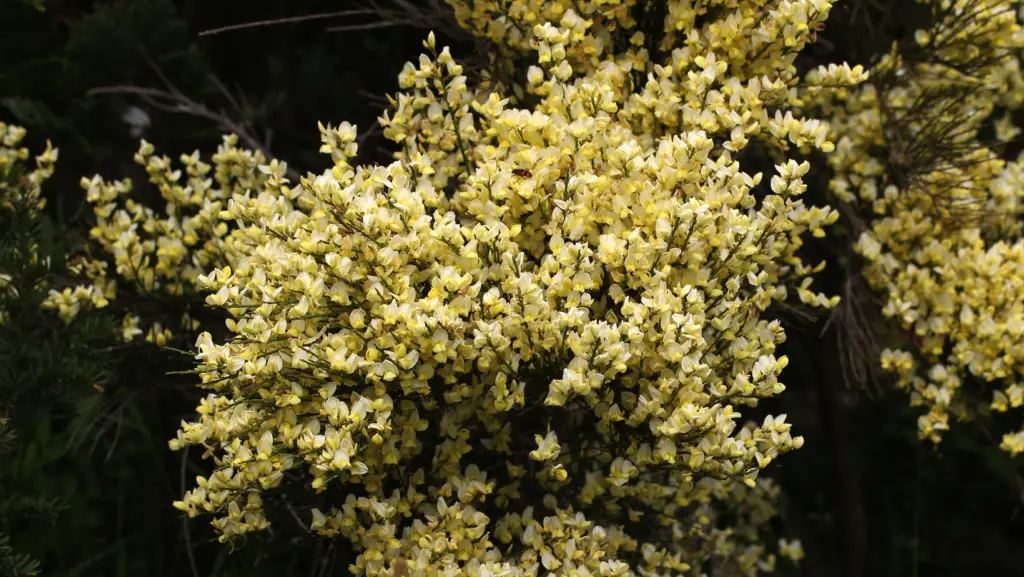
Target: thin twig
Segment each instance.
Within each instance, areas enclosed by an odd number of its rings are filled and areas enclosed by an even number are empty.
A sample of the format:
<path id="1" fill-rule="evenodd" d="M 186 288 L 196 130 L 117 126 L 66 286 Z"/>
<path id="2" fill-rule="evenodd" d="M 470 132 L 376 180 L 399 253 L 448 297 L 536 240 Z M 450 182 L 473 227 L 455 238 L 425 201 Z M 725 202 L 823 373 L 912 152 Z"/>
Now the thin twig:
<path id="1" fill-rule="evenodd" d="M 196 561 L 192 548 L 191 538 L 188 523 L 188 516 L 183 513 L 182 517 L 183 533 L 186 546 L 186 551 L 189 561 L 192 573 L 194 577 L 199 577 Z M 181 495 L 185 493 L 186 466 L 188 460 L 189 446 L 185 446 L 183 451 L 180 470 L 180 487 Z"/>
<path id="2" fill-rule="evenodd" d="M 357 90 L 357 94 L 376 106 L 383 108 L 390 106 L 391 104 L 387 96 L 374 93 L 361 88 Z"/>
<path id="3" fill-rule="evenodd" d="M 199 36 L 210 36 L 221 33 L 257 27 L 299 22 L 356 15 L 374 14 L 371 9 L 350 9 L 340 11 L 311 14 L 291 17 L 287 17 L 234 24 L 212 29 L 205 30 L 199 33 Z"/>
<path id="4" fill-rule="evenodd" d="M 104 94 L 129 94 L 138 96 L 154 108 L 167 112 L 185 114 L 212 121 L 217 124 L 220 130 L 236 134 L 246 146 L 261 153 L 270 160 L 276 157 L 245 127 L 227 116 L 213 111 L 201 103 L 192 100 L 183 94 L 168 90 L 128 85 L 115 85 L 111 86 L 95 87 L 87 91 L 87 96 L 92 96 Z M 289 167 L 287 171 L 288 178 L 297 182 L 301 176 L 297 171 Z"/>
<path id="5" fill-rule="evenodd" d="M 109 462 L 112 457 L 115 448 L 120 436 L 124 419 L 124 405 L 118 412 L 117 424 L 114 436 L 105 458 L 105 462 Z"/>
<path id="6" fill-rule="evenodd" d="M 329 546 L 325 559 L 323 561 L 321 569 L 319 573 L 319 577 L 324 577 L 324 575 L 328 575 L 334 572 L 327 569 L 332 569 L 335 561 L 335 543 L 333 540 Z"/>
<path id="7" fill-rule="evenodd" d="M 326 29 L 329 32 L 354 31 L 359 31 L 408 25 L 411 23 L 404 21 L 379 21 L 377 22 L 371 22 L 363 24 L 357 24 L 333 26 Z"/>
<path id="8" fill-rule="evenodd" d="M 228 101 L 236 110 L 241 110 L 242 108 L 231 92 L 227 88 L 216 75 L 210 74 L 209 78 Z"/>
<path id="9" fill-rule="evenodd" d="M 358 146 L 362 147 L 363 143 L 371 136 L 380 132 L 381 127 L 380 126 L 379 120 L 375 120 L 370 127 L 363 131 L 359 134 L 356 140 Z"/>
<path id="10" fill-rule="evenodd" d="M 115 92 L 119 89 L 124 92 L 137 94 L 156 108 L 173 113 L 183 113 L 209 120 L 217 124 L 222 131 L 236 134 L 249 148 L 261 152 L 268 160 L 276 158 L 270 150 L 260 142 L 252 132 L 250 123 L 246 121 L 237 122 L 223 112 L 215 112 L 203 104 L 188 97 L 164 74 L 155 60 L 150 57 L 144 48 L 139 48 L 150 67 L 164 85 L 164 90 L 131 86 L 107 87 Z M 228 101 L 241 113 L 242 109 L 223 84 L 214 75 L 208 75 L 212 82 L 225 94 Z M 298 171 L 288 168 L 285 173 L 291 181 L 298 181 L 301 177 Z M 87 95 L 105 92 L 102 87 L 87 90 Z M 240 100 L 245 109 L 249 108 L 243 92 Z M 161 104 L 155 100 L 161 98 L 170 102 Z"/>
<path id="11" fill-rule="evenodd" d="M 306 525 L 287 499 L 286 497 L 282 500 L 286 508 L 301 529 L 308 534 L 312 534 L 311 529 Z"/>

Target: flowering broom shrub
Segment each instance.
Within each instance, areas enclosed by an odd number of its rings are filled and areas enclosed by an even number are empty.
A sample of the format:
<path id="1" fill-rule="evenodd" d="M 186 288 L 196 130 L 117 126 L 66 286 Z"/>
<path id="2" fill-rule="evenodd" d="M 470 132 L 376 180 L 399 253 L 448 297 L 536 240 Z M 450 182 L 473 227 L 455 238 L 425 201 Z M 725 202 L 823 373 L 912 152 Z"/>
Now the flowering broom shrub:
<path id="1" fill-rule="evenodd" d="M 768 309 L 791 298 L 824 310 L 838 301 L 809 287 L 823 265 L 803 262 L 805 236 L 823 237 L 839 213 L 804 203 L 805 180 L 818 153 L 830 156 L 831 191 L 868 221 L 857 244 L 868 279 L 886 301 L 883 312 L 915 335 L 905 349 L 885 351 L 882 361 L 930 412 L 921 418 L 921 435 L 937 439 L 952 414 L 967 418 L 974 409 L 961 384 L 970 377 L 996 385 L 992 410 L 1020 407 L 1021 312 L 1018 199 L 1022 168 L 980 136 L 990 128 L 1003 143 L 1017 131 L 1003 111 L 1020 106 L 1022 82 L 1015 54 L 1023 40 L 1011 1 L 953 0 L 933 3 L 934 23 L 870 68 L 835 63 L 813 69 L 796 59 L 822 28 L 832 5 L 829 1 L 599 2 L 450 0 L 459 24 L 493 45 L 486 71 L 473 77 L 429 36 L 427 54 L 401 71 L 401 91 L 379 122 L 398 151 L 389 165 L 358 166 L 354 126 L 320 126 L 321 142 L 334 167 L 294 183 L 283 164 L 239 147 L 230 135 L 209 162 L 196 154 L 180 156 L 180 169 L 145 142 L 135 157 L 166 204 L 159 212 L 131 197 L 132 182 L 83 179 L 98 224 L 90 233 L 103 256 L 79 261 L 85 285 L 52 292 L 49 304 L 69 323 L 84 309 L 105 306 L 126 288 L 165 297 L 201 298 L 227 318 L 226 331 L 184 315 L 183 334 L 206 328 L 194 343 L 204 398 L 171 447 L 202 446 L 215 469 L 174 505 L 192 515 L 208 514 L 225 542 L 269 527 L 264 500 L 304 484 L 309 530 L 346 545 L 356 575 L 647 575 L 711 570 L 717 575 L 751 575 L 774 568 L 775 550 L 766 546 L 778 490 L 760 471 L 803 441 L 778 414 L 752 422 L 741 413 L 786 389 L 779 378 L 788 360 L 775 354 L 786 333 Z M 122 336 L 166 344 L 173 338 L 169 323 L 127 312 Z M 1024 432 L 1006 436 L 1003 447 L 1020 453 Z M 799 558 L 800 544 L 781 541 L 778 552 Z"/>
<path id="2" fill-rule="evenodd" d="M 896 48 L 871 70 L 871 81 L 853 92 L 827 95 L 836 150 L 829 158 L 835 174 L 830 186 L 840 199 L 860 206 L 866 224 L 855 247 L 865 260 L 864 275 L 883 297 L 883 314 L 912 334 L 903 347 L 883 350 L 882 366 L 898 375 L 900 385 L 910 391 L 912 403 L 928 409 L 919 419 L 920 436 L 938 441 L 951 415 L 965 420 L 990 409 L 1004 411 L 1024 405 L 1024 343 L 1024 248 L 1020 212 L 1024 189 L 1024 167 L 1020 159 L 1005 161 L 999 150 L 1020 132 L 1008 114 L 1024 102 L 1024 86 L 1018 54 L 1024 43 L 1024 33 L 1017 21 L 1016 2 L 995 0 L 956 0 L 931 4 L 934 20 L 931 27 L 917 31 L 912 44 Z M 1001 446 L 1014 455 L 1024 451 L 1024 429 L 1004 435 Z"/>
<path id="3" fill-rule="evenodd" d="M 781 415 L 750 423 L 737 410 L 784 391 L 779 375 L 788 360 L 773 353 L 786 336 L 778 320 L 764 318 L 767 308 L 794 295 L 808 305 L 826 308 L 837 302 L 808 288 L 817 269 L 798 256 L 806 232 L 820 237 L 838 214 L 801 201 L 808 164 L 785 157 L 833 149 L 825 123 L 803 117 L 799 87 L 829 90 L 863 81 L 861 69 L 834 65 L 799 76 L 793 61 L 829 13 L 829 2 L 729 2 L 710 10 L 672 2 L 662 14 L 664 34 L 657 40 L 640 33 L 635 1 L 569 6 L 567 2 L 455 3 L 456 14 L 468 28 L 497 42 L 499 56 L 522 63 L 522 79 L 487 76 L 472 85 L 447 50 L 431 51 L 401 72 L 402 91 L 380 123 L 400 149 L 390 166 L 353 166 L 355 131 L 350 125 L 320 127 L 323 146 L 335 167 L 292 185 L 279 165 L 236 150 L 207 165 L 196 156 L 183 157 L 188 182 L 144 144 L 139 156 L 167 203 L 166 219 L 122 196 L 129 186 L 96 179 L 86 182 L 100 222 L 93 235 L 112 257 L 118 274 L 150 289 L 207 291 L 207 303 L 228 312 L 229 341 L 203 333 L 196 342 L 202 386 L 208 391 L 195 422 L 185 423 L 171 447 L 202 445 L 217 467 L 176 505 L 191 515 L 209 513 L 224 540 L 268 527 L 262 497 L 296 478 L 321 496 L 310 516 L 312 531 L 350 543 L 353 573 L 373 575 L 402 570 L 415 574 L 650 574 L 713 566 L 718 574 L 748 575 L 773 567 L 774 557 L 762 543 L 776 489 L 758 474 L 776 457 L 802 444 Z M 776 162 L 773 175 L 744 172 L 738 159 L 754 146 Z"/>

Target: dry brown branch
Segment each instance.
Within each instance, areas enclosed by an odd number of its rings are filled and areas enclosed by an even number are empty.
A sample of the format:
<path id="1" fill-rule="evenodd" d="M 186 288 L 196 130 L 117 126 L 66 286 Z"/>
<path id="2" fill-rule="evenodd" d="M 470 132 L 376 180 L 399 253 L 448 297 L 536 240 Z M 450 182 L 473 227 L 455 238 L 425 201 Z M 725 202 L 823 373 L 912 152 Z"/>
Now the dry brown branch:
<path id="1" fill-rule="evenodd" d="M 327 31 L 332 32 L 355 31 L 360 31 L 408 25 L 408 22 L 399 22 L 379 21 L 360 24 L 355 24 L 332 26 L 327 28 Z"/>
<path id="2" fill-rule="evenodd" d="M 879 360 L 882 348 L 879 342 L 880 308 L 876 295 L 867 284 L 863 276 L 852 270 L 848 270 L 840 302 L 834 310 L 830 321 L 835 321 L 839 363 L 844 384 L 847 390 L 859 390 L 871 397 L 880 393 L 878 375 L 880 367 Z"/>
<path id="3" fill-rule="evenodd" d="M 162 71 L 155 61 L 142 52 L 150 67 L 164 85 L 163 89 L 130 85 L 118 85 L 92 88 L 86 92 L 87 96 L 106 94 L 129 94 L 137 96 L 155 109 L 171 113 L 184 114 L 211 121 L 223 132 L 236 134 L 247 147 L 263 154 L 268 159 L 278 158 L 269 150 L 270 131 L 262 142 L 256 137 L 251 123 L 247 121 L 236 121 L 224 111 L 215 111 L 200 102 L 192 99 L 182 92 Z M 211 74 L 208 78 L 221 92 L 229 103 L 239 112 L 248 106 L 243 93 L 240 104 L 220 80 Z M 301 174 L 293 168 L 287 167 L 286 174 L 291 181 L 296 182 L 301 179 Z"/>
<path id="4" fill-rule="evenodd" d="M 227 25 L 202 31 L 198 36 L 208 36 L 246 29 L 329 19 L 341 19 L 354 16 L 367 16 L 375 18 L 367 22 L 339 24 L 326 28 L 330 32 L 367 30 L 398 26 L 404 26 L 441 31 L 450 36 L 462 37 L 468 34 L 455 23 L 451 9 L 441 0 L 420 0 L 413 2 L 406 0 L 366 0 L 363 7 L 343 10 L 260 20 Z"/>
<path id="5" fill-rule="evenodd" d="M 406 26 L 412 28 L 435 31 L 451 38 L 470 43 L 475 47 L 475 58 L 463 58 L 464 71 L 473 80 L 488 67 L 488 43 L 459 26 L 450 7 L 442 0 L 361 0 L 359 8 L 239 23 L 202 31 L 200 37 L 245 29 L 320 20 L 362 17 L 362 22 L 346 22 L 326 27 L 328 32 L 350 32 Z M 269 131 L 261 144 L 253 136 L 250 127 L 233 121 L 223 113 L 218 113 L 199 103 L 185 97 L 165 81 L 166 90 L 158 91 L 136 87 L 108 87 L 92 91 L 133 93 L 141 97 L 157 109 L 190 114 L 217 122 L 222 129 L 238 134 L 246 145 L 272 157 L 269 152 L 271 135 Z M 390 104 L 385 96 L 363 93 L 365 97 L 382 110 L 389 108 Z M 380 127 L 376 123 L 360 133 L 357 140 L 360 146 L 370 137 L 380 132 Z M 216 78 L 211 79 L 233 107 L 239 110 L 243 108 Z M 289 170 L 289 178 L 298 176 Z"/>
<path id="6" fill-rule="evenodd" d="M 239 23 L 206 30 L 199 33 L 199 36 L 210 36 L 223 33 L 228 32 L 251 28 L 303 22 L 322 19 L 335 18 L 340 18 L 348 16 L 363 15 L 374 14 L 370 9 L 350 9 L 345 10 L 271 19 Z"/>
<path id="7" fill-rule="evenodd" d="M 470 34 L 456 23 L 451 7 L 442 0 L 419 0 L 414 2 L 407 0 L 366 0 L 365 5 L 371 10 L 383 21 L 398 23 L 402 25 L 441 32 L 450 37 L 459 38 L 468 38 Z"/>
<path id="8" fill-rule="evenodd" d="M 330 32 L 360 31 L 403 26 L 423 30 L 431 30 L 449 39 L 472 45 L 472 55 L 460 54 L 460 61 L 471 81 L 476 73 L 488 67 L 488 55 L 492 54 L 494 47 L 490 42 L 475 35 L 458 25 L 451 7 L 443 0 L 362 0 L 364 10 L 375 15 L 372 20 L 360 23 L 346 23 L 326 28 Z"/>
<path id="9" fill-rule="evenodd" d="M 199 574 L 191 540 L 191 535 L 188 524 L 188 516 L 184 514 L 181 515 L 182 523 L 182 529 L 186 547 L 186 551 L 193 577 L 199 577 Z M 187 490 L 186 479 L 186 474 L 189 451 L 190 447 L 186 446 L 181 457 L 180 476 L 180 487 L 179 494 L 184 495 Z"/>
<path id="10" fill-rule="evenodd" d="M 821 333 L 822 338 L 834 324 L 842 381 L 848 391 L 862 391 L 870 397 L 880 392 L 879 378 L 881 346 L 880 341 L 885 324 L 880 315 L 881 306 L 875 293 L 864 278 L 860 269 L 860 258 L 853 246 L 862 233 L 870 228 L 868 223 L 858 212 L 856 207 L 840 200 L 827 186 L 827 181 L 821 181 L 828 205 L 836 207 L 847 233 L 843 237 L 843 246 L 839 248 L 845 252 L 844 280 L 838 305 L 832 309 Z"/>
<path id="11" fill-rule="evenodd" d="M 282 499 L 282 501 L 285 507 L 297 524 L 301 530 L 308 534 L 312 534 L 312 530 L 304 523 L 299 515 L 288 499 L 286 497 Z"/>
<path id="12" fill-rule="evenodd" d="M 87 91 L 87 97 L 105 94 L 127 94 L 137 96 L 155 109 L 170 113 L 183 114 L 212 121 L 223 132 L 236 134 L 246 146 L 261 153 L 269 159 L 277 158 L 268 149 L 268 142 L 260 142 L 246 124 L 234 120 L 225 112 L 212 110 L 203 103 L 193 100 L 165 81 L 169 85 L 168 90 L 130 85 L 119 85 L 95 87 Z M 293 181 L 299 181 L 301 174 L 290 166 L 285 173 Z M 220 81 L 214 80 L 226 93 Z M 230 102 L 237 107 L 237 103 L 231 97 Z"/>

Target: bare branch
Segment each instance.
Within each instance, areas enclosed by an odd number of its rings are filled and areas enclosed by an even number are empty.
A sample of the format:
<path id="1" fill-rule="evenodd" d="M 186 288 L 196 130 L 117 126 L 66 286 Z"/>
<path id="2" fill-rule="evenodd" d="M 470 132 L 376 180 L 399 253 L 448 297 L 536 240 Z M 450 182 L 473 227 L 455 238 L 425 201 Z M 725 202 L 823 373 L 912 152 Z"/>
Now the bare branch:
<path id="1" fill-rule="evenodd" d="M 188 524 L 188 515 L 182 514 L 183 533 L 186 546 L 186 551 L 189 561 L 193 577 L 199 577 L 199 574 L 194 554 L 192 547 L 191 536 Z M 186 473 L 189 450 L 190 447 L 186 446 L 182 454 L 180 472 L 180 491 L 183 496 L 186 489 Z"/>
<path id="2" fill-rule="evenodd" d="M 236 110 L 240 110 L 242 107 L 223 83 L 215 75 L 211 74 L 209 78 L 228 101 Z"/>
<path id="3" fill-rule="evenodd" d="M 338 18 L 348 16 L 373 14 L 372 9 L 352 9 L 346 10 L 280 18 L 240 23 L 202 31 L 198 36 L 210 36 L 221 33 L 257 27 L 277 25 L 281 24 L 302 22 L 330 18 Z"/>
<path id="4" fill-rule="evenodd" d="M 301 530 L 308 534 L 312 534 L 311 529 L 303 521 L 294 508 L 288 499 L 285 496 L 282 500 L 287 510 L 291 515 Z"/>
<path id="5" fill-rule="evenodd" d="M 154 108 L 171 113 L 179 113 L 205 119 L 215 123 L 220 130 L 237 135 L 247 147 L 260 152 L 269 159 L 276 158 L 252 133 L 246 126 L 234 120 L 225 114 L 216 112 L 204 105 L 189 98 L 172 87 L 168 90 L 128 85 L 116 85 L 112 86 L 96 87 L 86 91 L 88 96 L 107 94 L 126 94 L 138 96 Z M 301 176 L 299 172 L 289 167 L 286 173 L 291 180 L 297 182 Z"/>
<path id="6" fill-rule="evenodd" d="M 327 32 L 356 31 L 376 29 L 406 25 L 409 23 L 402 21 L 380 21 L 361 24 L 343 25 L 328 27 Z"/>

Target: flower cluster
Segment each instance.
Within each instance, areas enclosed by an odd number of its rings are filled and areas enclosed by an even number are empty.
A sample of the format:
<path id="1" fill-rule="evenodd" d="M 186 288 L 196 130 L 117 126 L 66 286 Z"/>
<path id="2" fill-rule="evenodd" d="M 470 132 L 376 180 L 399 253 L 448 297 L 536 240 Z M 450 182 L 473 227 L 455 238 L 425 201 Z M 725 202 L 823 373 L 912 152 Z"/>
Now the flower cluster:
<path id="1" fill-rule="evenodd" d="M 1017 54 L 1024 43 L 1013 0 L 956 0 L 937 3 L 935 25 L 914 35 L 918 46 L 891 52 L 871 72 L 871 82 L 826 104 L 832 114 L 832 131 L 837 137 L 837 149 L 829 159 L 835 172 L 830 188 L 841 200 L 861 206 L 866 224 L 855 247 L 865 260 L 864 275 L 884 298 L 883 314 L 908 332 L 906 347 L 884 350 L 881 365 L 899 376 L 899 384 L 909 390 L 912 404 L 928 409 L 919 419 L 920 436 L 937 441 L 953 416 L 967 419 L 978 412 L 975 399 L 965 393 L 965 380 L 974 379 L 994 385 L 991 410 L 1001 411 L 1024 405 L 1024 391 L 1018 383 L 1024 374 L 1024 254 L 1019 217 L 1024 192 L 1023 159 L 1007 162 L 998 154 L 999 144 L 1013 138 L 1018 131 L 1004 114 L 1024 101 L 1024 83 Z M 1024 430 L 1004 436 L 1002 447 L 1014 454 L 1024 452 Z M 995 141 L 982 140 L 986 130 L 994 130 Z"/>
<path id="2" fill-rule="evenodd" d="M 93 209 L 95 223 L 90 232 L 94 250 L 78 256 L 70 264 L 70 270 L 81 283 L 51 292 L 49 303 L 68 324 L 83 310 L 103 306 L 117 297 L 119 287 L 149 298 L 171 298 L 195 295 L 199 276 L 204 272 L 236 260 L 229 238 L 233 226 L 219 217 L 228 199 L 257 190 L 270 192 L 276 189 L 287 189 L 284 163 L 269 161 L 261 153 L 239 148 L 236 135 L 228 135 L 207 163 L 197 151 L 179 158 L 181 168 L 176 167 L 168 156 L 158 156 L 151 144 L 143 141 L 134 160 L 146 170 L 150 183 L 165 205 L 160 213 L 132 196 L 134 186 L 130 179 L 108 181 L 97 175 L 80 182 Z M 144 319 L 130 311 L 124 314 L 122 333 L 125 343 L 143 335 L 145 340 L 163 346 L 175 336 L 166 320 Z M 200 323 L 186 312 L 180 319 L 169 319 L 187 334 L 197 330 Z"/>
<path id="3" fill-rule="evenodd" d="M 399 150 L 389 166 L 353 166 L 355 128 L 321 126 L 322 151 L 332 156 L 334 167 L 289 189 L 277 175 L 247 191 L 224 196 L 209 217 L 238 224 L 225 238 L 227 262 L 195 277 L 210 305 L 227 311 L 233 338 L 221 343 L 205 332 L 196 342 L 204 397 L 195 422 L 184 422 L 171 448 L 200 444 L 217 466 L 175 505 L 191 515 L 209 513 L 224 540 L 268 527 L 262 496 L 289 479 L 303 479 L 328 504 L 312 511 L 312 530 L 351 543 L 353 574 L 375 576 L 403 567 L 412 575 L 644 575 L 685 572 L 709 563 L 723 575 L 752 575 L 775 564 L 759 532 L 773 515 L 774 487 L 758 473 L 778 456 L 803 444 L 782 416 L 743 421 L 740 410 L 786 389 L 778 379 L 788 360 L 774 354 L 786 333 L 764 311 L 793 294 L 810 306 L 831 307 L 837 300 L 809 289 L 818 265 L 804 264 L 798 253 L 806 234 L 821 237 L 838 213 L 802 202 L 808 163 L 785 158 L 786 151 L 833 150 L 825 123 L 799 115 L 794 59 L 831 8 L 826 0 L 724 3 L 712 14 L 687 2 L 669 2 L 658 42 L 638 31 L 633 0 L 593 2 L 517 0 L 506 2 L 453 2 L 461 22 L 525 64 L 521 81 L 493 74 L 474 87 L 447 49 L 436 51 L 432 34 L 424 44 L 430 53 L 403 70 L 393 108 L 380 122 Z M 842 65 L 816 70 L 808 81 L 821 92 L 863 81 L 863 70 Z M 778 160 L 770 177 L 743 171 L 738 158 L 756 140 Z M 799 544 L 784 543 L 786 556 L 799 557 Z"/>
<path id="4" fill-rule="evenodd" d="M 53 173 L 58 153 L 48 141 L 44 152 L 35 158 L 35 167 L 26 173 L 24 164 L 30 157 L 29 149 L 20 145 L 26 134 L 26 130 L 22 127 L 0 123 L 0 198 L 0 209 L 9 210 L 18 205 L 25 206 L 35 215 L 45 207 L 45 200 L 41 195 L 41 186 Z"/>

